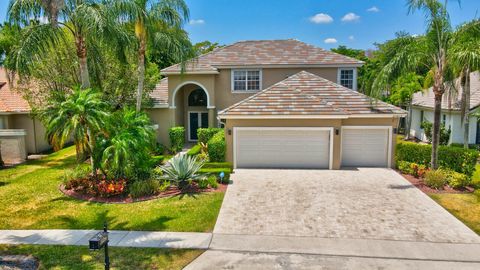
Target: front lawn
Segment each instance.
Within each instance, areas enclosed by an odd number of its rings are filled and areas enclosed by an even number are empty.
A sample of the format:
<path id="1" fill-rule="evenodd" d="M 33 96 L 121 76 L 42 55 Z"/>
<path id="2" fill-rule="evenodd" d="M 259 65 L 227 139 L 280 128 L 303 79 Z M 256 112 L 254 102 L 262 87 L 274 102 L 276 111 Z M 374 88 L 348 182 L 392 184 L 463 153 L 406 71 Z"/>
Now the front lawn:
<path id="1" fill-rule="evenodd" d="M 429 196 L 456 217 L 478 234 L 480 234 L 480 199 L 473 194 L 429 194 Z"/>
<path id="2" fill-rule="evenodd" d="M 101 229 L 105 220 L 109 222 L 109 228 L 113 230 L 181 231 L 206 232 L 213 229 L 224 196 L 223 192 L 213 192 L 191 196 L 187 195 L 128 204 L 107 204 L 79 201 L 63 195 L 58 188 L 62 180 L 65 168 L 73 167 L 75 163 L 75 147 L 69 147 L 40 160 L 34 161 L 12 168 L 0 170 L 0 229 Z"/>
<path id="3" fill-rule="evenodd" d="M 57 246 L 35 245 L 21 245 L 17 246 L 7 245 L 0 245 L 0 255 L 31 255 L 40 260 L 40 269 L 76 269 L 80 270 L 87 269 L 104 269 L 103 260 L 103 251 L 90 252 L 87 247 L 79 246 Z M 111 263 L 111 269 L 181 269 L 200 255 L 204 251 L 194 250 L 174 250 L 147 248 L 128 248 L 110 247 L 109 251 Z"/>

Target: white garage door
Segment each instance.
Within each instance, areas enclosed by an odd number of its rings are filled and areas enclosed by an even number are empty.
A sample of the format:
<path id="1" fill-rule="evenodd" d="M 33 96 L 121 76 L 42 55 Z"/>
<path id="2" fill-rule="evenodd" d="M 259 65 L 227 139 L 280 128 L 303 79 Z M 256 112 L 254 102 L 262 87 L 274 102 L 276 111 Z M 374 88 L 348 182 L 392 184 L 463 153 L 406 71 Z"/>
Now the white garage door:
<path id="1" fill-rule="evenodd" d="M 234 141 L 236 167 L 241 168 L 317 168 L 326 169 L 330 168 L 330 154 L 331 150 L 330 143 L 331 128 L 261 128 L 239 127 L 234 130 L 235 136 Z"/>
<path id="2" fill-rule="evenodd" d="M 389 162 L 390 129 L 386 127 L 344 127 L 342 130 L 342 167 L 389 167 Z"/>

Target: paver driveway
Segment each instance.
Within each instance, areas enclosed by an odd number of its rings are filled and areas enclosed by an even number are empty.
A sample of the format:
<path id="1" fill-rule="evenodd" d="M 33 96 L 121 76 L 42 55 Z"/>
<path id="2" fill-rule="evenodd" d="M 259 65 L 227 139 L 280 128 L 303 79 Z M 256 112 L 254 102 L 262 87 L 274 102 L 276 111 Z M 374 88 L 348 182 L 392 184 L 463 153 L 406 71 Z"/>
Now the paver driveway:
<path id="1" fill-rule="evenodd" d="M 397 240 L 460 243 L 480 243 L 480 238 L 462 223 L 399 175 L 394 170 L 374 168 L 363 168 L 356 170 L 238 170 L 232 176 L 233 183 L 228 189 L 214 230 L 216 234 L 291 236 L 306 237 Z"/>

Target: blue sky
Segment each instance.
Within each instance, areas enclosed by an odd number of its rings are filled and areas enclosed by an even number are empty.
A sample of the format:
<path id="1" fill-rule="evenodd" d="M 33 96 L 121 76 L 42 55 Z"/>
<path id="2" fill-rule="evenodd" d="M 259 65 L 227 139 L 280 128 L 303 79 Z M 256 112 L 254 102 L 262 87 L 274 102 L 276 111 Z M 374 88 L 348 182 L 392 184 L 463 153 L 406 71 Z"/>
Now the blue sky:
<path id="1" fill-rule="evenodd" d="M 419 11 L 412 15 L 408 15 L 404 0 L 235 0 L 186 0 L 191 12 L 191 22 L 185 26 L 190 35 L 193 42 L 208 40 L 222 44 L 227 44 L 241 40 L 264 39 L 280 39 L 293 38 L 325 48 L 329 48 L 344 45 L 355 48 L 365 49 L 374 48 L 373 44 L 393 38 L 396 32 L 404 30 L 412 34 L 422 34 L 425 27 L 423 16 Z M 463 22 L 480 16 L 480 0 L 461 0 L 461 7 L 455 1 L 449 0 L 449 9 L 452 22 L 455 26 Z M 4 21 L 8 0 L 0 0 L 0 21 Z"/>

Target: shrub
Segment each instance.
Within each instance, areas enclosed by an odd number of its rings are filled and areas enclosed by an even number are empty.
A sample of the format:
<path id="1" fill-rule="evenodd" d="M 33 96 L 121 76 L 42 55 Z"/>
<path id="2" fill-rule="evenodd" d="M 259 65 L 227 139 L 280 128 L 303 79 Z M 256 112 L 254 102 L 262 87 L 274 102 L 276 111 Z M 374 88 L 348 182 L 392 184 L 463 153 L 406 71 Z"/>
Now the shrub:
<path id="1" fill-rule="evenodd" d="M 201 145 L 198 144 L 194 146 L 187 152 L 187 155 L 192 156 L 198 155 L 201 151 Z"/>
<path id="2" fill-rule="evenodd" d="M 225 140 L 225 136 L 223 130 L 222 131 L 215 134 L 208 142 L 208 152 L 209 160 L 212 162 L 224 162 L 225 160 L 226 146 Z"/>
<path id="3" fill-rule="evenodd" d="M 210 175 L 207 179 L 208 183 L 210 187 L 215 189 L 218 188 L 217 176 L 216 178 L 214 175 Z"/>
<path id="4" fill-rule="evenodd" d="M 200 128 L 198 129 L 197 130 L 197 134 L 199 143 L 206 143 L 217 133 L 223 131 L 223 129 L 221 128 Z"/>
<path id="5" fill-rule="evenodd" d="M 446 172 L 447 181 L 448 185 L 452 187 L 453 188 L 463 188 L 469 185 L 470 183 L 470 179 L 464 174 L 449 170 L 444 171 Z"/>
<path id="6" fill-rule="evenodd" d="M 88 166 L 79 165 L 74 168 L 75 169 L 65 171 L 64 176 L 64 181 L 66 185 L 66 186 L 70 186 L 72 184 L 76 185 L 74 184 L 76 183 L 69 183 L 72 181 L 79 180 L 87 178 L 89 178 L 91 170 Z M 70 189 L 70 187 L 67 187 L 67 189 Z"/>
<path id="7" fill-rule="evenodd" d="M 152 161 L 154 165 L 158 165 L 162 163 L 164 159 L 164 156 L 162 155 L 158 155 L 160 156 L 152 156 Z"/>
<path id="8" fill-rule="evenodd" d="M 185 131 L 184 127 L 173 127 L 169 129 L 169 135 L 171 146 L 171 148 L 170 148 L 173 153 L 177 153 L 181 151 L 183 149 L 185 142 Z"/>
<path id="9" fill-rule="evenodd" d="M 208 178 L 202 178 L 197 181 L 198 185 L 199 188 L 202 189 L 207 189 L 209 185 L 209 183 Z"/>
<path id="10" fill-rule="evenodd" d="M 230 179 L 231 169 L 229 168 L 203 168 L 199 170 L 201 171 L 199 172 L 215 176 L 218 182 L 222 182 L 220 178 L 220 173 L 223 172 L 224 174 L 223 183 L 228 183 L 228 182 Z"/>
<path id="11" fill-rule="evenodd" d="M 404 174 L 414 175 L 413 174 L 413 168 L 412 170 L 411 165 L 412 163 L 405 161 L 398 161 L 397 164 L 397 168 Z"/>
<path id="12" fill-rule="evenodd" d="M 424 165 L 420 165 L 415 163 L 411 163 L 410 166 L 413 172 L 412 175 L 418 178 L 423 178 L 428 170 L 428 168 Z"/>
<path id="13" fill-rule="evenodd" d="M 139 198 L 141 197 L 154 195 L 161 191 L 161 185 L 159 180 L 153 179 L 147 179 L 149 180 L 138 181 L 134 182 L 129 188 L 129 193 L 132 198 Z"/>
<path id="14" fill-rule="evenodd" d="M 208 162 L 203 165 L 202 169 L 205 168 L 229 168 L 231 172 L 233 169 L 233 164 L 229 162 Z"/>
<path id="15" fill-rule="evenodd" d="M 426 185 L 432 188 L 438 189 L 442 188 L 446 184 L 447 178 L 446 174 L 444 170 L 438 169 L 440 170 L 431 170 L 427 172 L 426 172 L 424 181 Z"/>
<path id="16" fill-rule="evenodd" d="M 440 146 L 439 151 L 438 163 L 441 167 L 465 174 L 470 178 L 473 174 L 475 170 L 475 166 L 479 155 L 478 151 L 471 149 L 465 149 L 456 147 Z M 411 143 L 398 143 L 396 150 L 396 158 L 397 162 L 404 161 L 415 163 L 429 167 L 431 156 L 431 145 L 427 145 Z"/>
<path id="17" fill-rule="evenodd" d="M 440 139 L 439 144 L 442 145 L 447 145 L 449 141 L 451 132 L 450 126 L 447 130 L 444 124 L 440 124 Z M 431 144 L 432 140 L 433 124 L 427 121 L 421 123 L 421 128 L 424 129 L 427 139 Z"/>
<path id="18" fill-rule="evenodd" d="M 154 148 L 154 153 L 157 155 L 161 155 L 165 154 L 165 153 L 167 149 L 168 148 L 164 145 L 160 143 L 156 143 L 155 150 Z"/>

